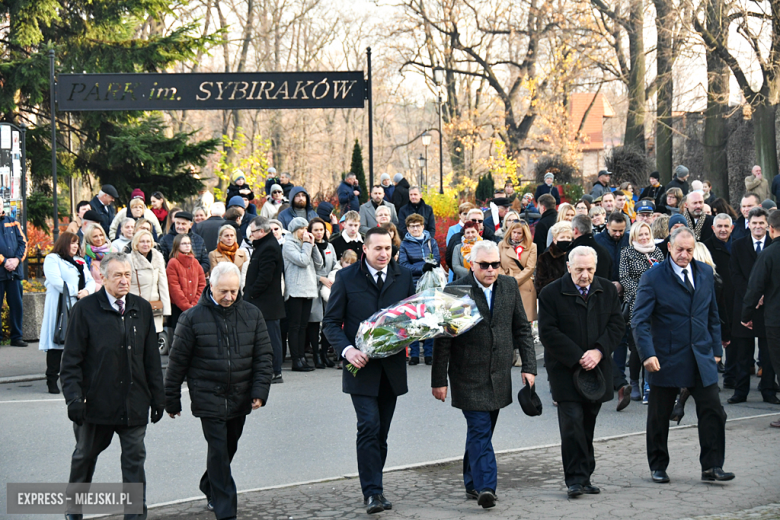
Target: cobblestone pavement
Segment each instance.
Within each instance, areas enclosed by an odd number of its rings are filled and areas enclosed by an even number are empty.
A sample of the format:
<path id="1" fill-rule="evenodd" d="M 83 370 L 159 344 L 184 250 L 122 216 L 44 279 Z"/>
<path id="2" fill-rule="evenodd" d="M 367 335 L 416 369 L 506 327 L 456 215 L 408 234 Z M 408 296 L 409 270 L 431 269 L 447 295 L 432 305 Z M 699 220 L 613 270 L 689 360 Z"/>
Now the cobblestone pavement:
<path id="1" fill-rule="evenodd" d="M 605 518 L 643 520 L 695 518 L 711 520 L 776 519 L 780 516 L 780 451 L 777 447 L 780 431 L 768 427 L 778 414 L 730 422 L 727 426 L 726 470 L 736 472 L 736 479 L 729 483 L 702 483 L 700 477 L 698 436 L 695 426 L 672 429 L 669 445 L 672 463 L 668 469 L 672 484 L 660 485 L 651 483 L 645 453 L 645 436 L 637 435 L 601 440 L 595 444 L 597 467 L 592 482 L 603 490 L 600 495 L 587 495 L 570 501 L 565 495 L 559 445 L 498 454 L 498 503 L 492 510 L 483 510 L 463 493 L 460 461 L 396 470 L 385 474 L 385 494 L 394 504 L 394 509 L 374 517 L 422 520 L 477 519 L 488 515 L 496 518 L 577 519 Z M 355 477 L 337 480 L 247 492 L 239 495 L 239 519 L 282 520 L 333 518 L 343 519 L 368 518 L 363 507 L 359 484 Z M 149 519 L 212 520 L 214 515 L 205 510 L 205 499 L 149 509 Z M 198 475 L 180 475 L 179 478 L 198 478 Z"/>

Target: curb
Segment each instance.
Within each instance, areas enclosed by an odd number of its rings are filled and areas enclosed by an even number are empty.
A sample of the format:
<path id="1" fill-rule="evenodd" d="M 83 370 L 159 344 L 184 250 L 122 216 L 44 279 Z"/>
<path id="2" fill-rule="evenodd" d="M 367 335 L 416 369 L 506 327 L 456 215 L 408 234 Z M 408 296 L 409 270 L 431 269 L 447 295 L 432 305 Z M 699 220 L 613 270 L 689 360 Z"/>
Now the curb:
<path id="1" fill-rule="evenodd" d="M 22 382 L 26 382 L 37 381 L 46 379 L 46 374 L 30 374 L 32 375 L 8 376 L 4 377 L 0 377 L 0 384 L 10 384 Z M 163 370 L 167 369 L 167 364 L 161 366 Z"/>

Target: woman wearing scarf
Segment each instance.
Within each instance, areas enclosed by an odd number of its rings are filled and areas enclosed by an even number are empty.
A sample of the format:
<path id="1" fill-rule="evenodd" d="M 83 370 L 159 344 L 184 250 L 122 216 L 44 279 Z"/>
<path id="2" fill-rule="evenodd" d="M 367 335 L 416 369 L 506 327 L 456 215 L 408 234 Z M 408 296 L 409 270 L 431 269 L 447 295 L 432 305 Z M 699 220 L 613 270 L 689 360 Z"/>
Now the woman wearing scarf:
<path id="1" fill-rule="evenodd" d="M 428 231 L 424 230 L 425 220 L 421 215 L 415 213 L 408 216 L 405 221 L 407 232 L 401 244 L 398 263 L 412 272 L 414 285 L 416 285 L 423 273 L 430 271 L 439 265 L 441 260 L 437 243 Z M 409 365 L 419 365 L 419 342 L 416 341 L 409 346 Z M 425 365 L 432 365 L 433 339 L 423 341 Z"/>
<path id="2" fill-rule="evenodd" d="M 162 193 L 160 191 L 152 193 L 150 200 L 151 204 L 151 211 L 156 217 L 161 225 L 166 225 L 166 229 L 163 230 L 163 234 L 167 234 L 169 221 L 167 220 L 169 210 L 167 201 Z"/>
<path id="3" fill-rule="evenodd" d="M 482 238 L 479 233 L 479 223 L 468 221 L 463 225 L 463 237 L 461 241 L 461 246 L 455 248 L 453 252 L 453 259 L 451 269 L 454 274 L 453 280 L 459 279 L 468 275 L 470 268 L 469 256 L 473 245 L 482 240 Z"/>
<path id="4" fill-rule="evenodd" d="M 537 245 L 533 243 L 533 238 L 527 223 L 521 220 L 508 228 L 503 239 L 499 244 L 499 249 L 502 273 L 516 279 L 528 321 L 533 323 L 537 318 L 537 305 L 536 300 L 537 296 L 535 288 L 533 275 L 537 265 Z"/>
<path id="5" fill-rule="evenodd" d="M 620 275 L 620 282 L 624 289 L 624 305 L 628 303 L 628 316 L 624 316 L 629 324 L 641 276 L 648 270 L 656 264 L 664 261 L 664 255 L 660 248 L 655 244 L 651 226 L 646 222 L 638 221 L 632 226 L 629 236 L 629 247 L 624 248 L 621 252 L 619 271 Z M 640 371 L 642 364 L 634 344 L 632 332 L 629 336 L 630 357 L 629 362 L 631 393 L 631 399 L 636 401 L 641 400 L 646 404 L 649 393 L 649 386 L 645 382 L 644 393 L 640 391 L 639 382 Z"/>
<path id="6" fill-rule="evenodd" d="M 135 235 L 131 243 L 132 251 L 130 258 L 131 268 L 130 293 L 141 297 L 149 302 L 162 301 L 163 314 L 154 317 L 155 327 L 158 334 L 163 331 L 163 316 L 171 316 L 171 309 L 167 276 L 164 258 L 162 254 L 153 247 L 154 243 L 151 232 L 142 230 Z"/>
<path id="7" fill-rule="evenodd" d="M 39 350 L 46 351 L 46 378 L 49 393 L 56 394 L 60 393 L 57 383 L 64 344 L 55 344 L 53 338 L 56 325 L 59 299 L 66 283 L 70 296 L 72 305 L 82 298 L 95 292 L 95 282 L 84 260 L 78 256 L 79 248 L 78 236 L 72 233 L 64 232 L 54 245 L 52 251 L 45 257 L 43 269 L 45 277 L 46 295 L 42 325 L 39 338 Z"/>
<path id="8" fill-rule="evenodd" d="M 332 271 L 336 270 L 340 267 L 337 260 L 335 249 L 328 239 L 325 220 L 318 217 L 309 222 L 308 231 L 314 236 L 314 245 L 319 251 L 323 260 L 322 267 L 316 269 L 318 281 L 317 288 L 318 295 L 313 301 L 307 331 L 307 339 L 311 348 L 315 368 L 321 369 L 326 367 L 334 367 L 335 363 L 327 357 L 327 351 L 330 346 L 324 335 L 320 335 L 320 327 L 324 314 L 324 306 L 327 300 L 323 299 L 321 289 L 326 286 L 329 290 L 333 283 L 329 277 Z"/>
<path id="9" fill-rule="evenodd" d="M 219 228 L 217 248 L 209 253 L 210 269 L 212 270 L 219 262 L 230 262 L 235 264 L 241 273 L 241 289 L 243 289 L 246 276 L 246 271 L 248 267 L 250 259 L 246 249 L 240 249 L 237 239 L 237 235 L 235 227 L 231 224 L 226 224 Z"/>
<path id="10" fill-rule="evenodd" d="M 566 263 L 567 253 L 570 247 L 573 238 L 571 223 L 567 221 L 559 222 L 552 226 L 551 230 L 553 238 L 553 242 L 543 254 L 538 257 L 537 268 L 534 283 L 537 295 L 541 292 L 544 287 L 556 280 L 560 279 L 566 272 L 567 268 Z"/>
<path id="11" fill-rule="evenodd" d="M 100 270 L 100 264 L 104 256 L 110 252 L 111 243 L 107 240 L 102 227 L 98 224 L 93 224 L 88 227 L 84 234 L 82 249 L 84 253 L 84 259 L 96 284 L 95 291 L 99 291 L 102 287 L 103 283 L 103 279 Z"/>

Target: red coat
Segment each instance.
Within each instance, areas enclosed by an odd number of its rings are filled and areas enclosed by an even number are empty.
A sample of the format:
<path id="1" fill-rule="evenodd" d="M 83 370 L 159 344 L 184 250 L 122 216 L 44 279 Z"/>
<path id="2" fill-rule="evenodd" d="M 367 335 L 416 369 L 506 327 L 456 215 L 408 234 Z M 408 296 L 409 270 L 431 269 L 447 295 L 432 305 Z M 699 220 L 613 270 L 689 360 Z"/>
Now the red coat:
<path id="1" fill-rule="evenodd" d="M 202 268 L 196 259 L 190 254 L 185 254 L 179 253 L 176 258 L 171 258 L 166 269 L 169 286 L 170 299 L 173 304 L 183 311 L 187 310 L 196 305 L 205 287 L 206 283 L 205 276 Z"/>

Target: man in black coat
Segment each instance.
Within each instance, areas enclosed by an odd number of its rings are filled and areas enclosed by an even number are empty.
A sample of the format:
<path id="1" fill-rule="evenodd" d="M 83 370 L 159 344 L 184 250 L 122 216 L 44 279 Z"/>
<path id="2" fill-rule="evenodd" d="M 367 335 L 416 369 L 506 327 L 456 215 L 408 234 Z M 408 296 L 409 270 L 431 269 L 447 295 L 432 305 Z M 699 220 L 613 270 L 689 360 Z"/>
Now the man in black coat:
<path id="1" fill-rule="evenodd" d="M 162 237 L 159 243 L 160 249 L 167 264 L 175 237 L 179 234 L 188 234 L 191 240 L 193 256 L 197 259 L 205 274 L 210 271 L 210 262 L 208 256 L 209 252 L 206 248 L 203 238 L 192 232 L 193 220 L 192 213 L 181 211 L 176 213 L 171 227 L 168 233 Z"/>
<path id="2" fill-rule="evenodd" d="M 431 238 L 435 238 L 436 229 L 435 218 L 432 207 L 426 204 L 421 197 L 421 189 L 417 186 L 409 188 L 409 203 L 403 207 L 398 209 L 398 222 L 397 226 L 399 237 L 403 240 L 407 234 L 406 222 L 406 218 L 413 214 L 417 214 L 423 217 L 425 221 L 424 230 L 429 232 Z"/>
<path id="3" fill-rule="evenodd" d="M 762 201 L 760 200 L 759 196 L 753 193 L 746 193 L 742 198 L 740 204 L 740 217 L 735 221 L 732 236 L 732 242 L 740 238 L 751 235 L 748 222 L 748 217 L 750 210 L 761 205 Z"/>
<path id="4" fill-rule="evenodd" d="M 110 226 L 116 215 L 116 211 L 112 205 L 119 197 L 117 190 L 111 184 L 107 184 L 102 186 L 98 194 L 94 196 L 90 203 L 91 208 L 100 215 L 100 223 L 104 230 L 106 237 L 109 237 Z"/>
<path id="5" fill-rule="evenodd" d="M 409 195 L 410 183 L 398 172 L 393 179 L 395 186 L 393 194 L 392 202 L 398 212 L 403 206 L 408 204 L 410 200 Z M 403 239 L 403 234 L 400 238 Z"/>
<path id="6" fill-rule="evenodd" d="M 269 220 L 264 217 L 257 217 L 251 222 L 253 253 L 247 270 L 244 291 L 245 300 L 259 308 L 265 321 L 273 350 L 273 383 L 283 383 L 282 375 L 283 347 L 280 324 L 281 320 L 286 317 L 281 283 L 283 271 L 283 260 L 281 247 L 272 232 Z"/>
<path id="7" fill-rule="evenodd" d="M 723 379 L 724 387 L 731 388 L 735 387 L 737 350 L 728 348 L 731 341 L 731 332 L 733 317 L 733 297 L 734 291 L 730 268 L 731 250 L 732 245 L 731 236 L 733 228 L 732 218 L 728 214 L 722 213 L 715 216 L 712 224 L 713 236 L 703 242 L 710 253 L 715 264 L 716 271 L 721 278 L 723 283 L 722 289 L 718 298 L 718 308 L 721 324 L 721 336 L 724 347 L 725 363 Z"/>
<path id="8" fill-rule="evenodd" d="M 673 173 L 673 178 L 666 187 L 666 191 L 672 188 L 676 187 L 682 189 L 683 195 L 687 195 L 689 190 L 689 185 L 687 179 L 689 176 L 689 169 L 683 165 L 678 165 L 675 169 Z"/>
<path id="9" fill-rule="evenodd" d="M 555 224 L 558 216 L 555 199 L 552 195 L 546 194 L 537 199 L 540 209 L 543 211 L 542 216 L 537 223 L 535 228 L 533 241 L 537 246 L 537 250 L 539 257 L 547 248 L 547 237 L 549 229 Z"/>
<path id="10" fill-rule="evenodd" d="M 728 399 L 729 404 L 746 402 L 750 389 L 750 370 L 754 365 L 755 341 L 758 337 L 759 356 L 762 361 L 762 375 L 758 387 L 765 402 L 776 404 L 780 404 L 780 400 L 776 397 L 775 373 L 768 356 L 764 314 L 764 308 L 759 308 L 753 314 L 753 325 L 752 330 L 741 325 L 742 308 L 752 270 L 757 259 L 772 241 L 771 237 L 767 235 L 768 213 L 761 206 L 751 209 L 748 216 L 750 235 L 733 241 L 730 262 L 730 272 L 733 284 L 733 307 L 734 317 L 732 321 L 732 348 L 736 350 L 737 356 L 736 379 L 733 396 Z M 776 315 L 771 321 L 777 320 Z"/>
<path id="11" fill-rule="evenodd" d="M 649 179 L 650 185 L 642 189 L 639 198 L 641 200 L 649 197 L 654 203 L 656 207 L 662 207 L 662 197 L 665 192 L 665 187 L 660 182 L 660 176 L 659 172 L 655 171 L 650 174 Z"/>
<path id="12" fill-rule="evenodd" d="M 191 411 L 194 416 L 200 418 L 203 432 L 208 445 L 207 469 L 200 480 L 199 487 L 206 497 L 208 508 L 213 511 L 218 519 L 235 519 L 237 512 L 237 494 L 230 467 L 248 414 L 266 404 L 272 375 L 272 350 L 262 313 L 254 306 L 242 300 L 240 289 L 241 274 L 235 264 L 224 262 L 215 267 L 197 305 L 184 312 L 179 319 L 170 353 L 165 383 L 165 409 L 172 419 L 182 414 L 181 386 L 186 376 L 191 402 Z"/>
<path id="13" fill-rule="evenodd" d="M 366 234 L 363 260 L 337 272 L 323 320 L 323 331 L 338 357 L 360 369 L 355 376 L 348 370 L 343 370 L 342 381 L 343 392 L 351 395 L 357 418 L 357 456 L 360 481 L 366 507 L 369 514 L 391 509 L 392 505 L 383 495 L 382 473 L 387 454 L 387 438 L 398 396 L 408 393 L 405 351 L 380 359 L 372 359 L 355 348 L 355 337 L 360 323 L 379 310 L 391 306 L 415 293 L 412 273 L 392 260 L 392 241 L 386 228 L 371 228 Z"/>
<path id="14" fill-rule="evenodd" d="M 211 207 L 211 216 L 205 220 L 192 226 L 192 232 L 200 236 L 203 240 L 207 252 L 211 252 L 217 248 L 219 230 L 223 225 L 227 224 L 223 217 L 226 210 L 225 205 L 221 202 L 215 202 Z M 237 232 L 239 239 L 245 238 Z"/>
<path id="15" fill-rule="evenodd" d="M 608 250 L 596 241 L 593 234 L 592 223 L 591 219 L 586 215 L 576 215 L 571 223 L 573 240 L 570 246 L 570 251 L 579 246 L 585 246 L 593 248 L 597 254 L 597 263 L 595 276 L 608 279 L 611 279 L 612 273 L 612 259 Z"/>
<path id="16" fill-rule="evenodd" d="M 431 382 L 433 397 L 445 402 L 449 383 L 452 387 L 452 406 L 461 409 L 467 423 L 466 450 L 464 456 L 464 482 L 468 496 L 476 499 L 484 509 L 495 506 L 497 483 L 497 465 L 492 443 L 492 436 L 500 410 L 513 402 L 511 375 L 514 350 L 518 347 L 522 361 L 522 377 L 527 385 L 534 385 L 536 370 L 536 358 L 532 331 L 525 312 L 516 279 L 499 274 L 500 258 L 498 247 L 491 241 L 481 241 L 472 248 L 471 272 L 464 278 L 452 282 L 450 286 L 467 285 L 472 288 L 471 294 L 483 319 L 476 326 L 458 337 L 435 339 Z"/>
<path id="17" fill-rule="evenodd" d="M 697 191 L 688 194 L 686 198 L 686 207 L 683 216 L 685 216 L 688 226 L 694 233 L 697 241 L 703 242 L 712 237 L 714 233 L 712 228 L 713 224 L 713 216 L 703 214 L 704 201 L 703 194 Z"/>
<path id="18" fill-rule="evenodd" d="M 595 465 L 593 441 L 596 420 L 602 403 L 613 399 L 611 353 L 625 333 L 625 322 L 622 316 L 620 300 L 616 288 L 608 279 L 596 277 L 597 255 L 594 249 L 582 246 L 572 250 L 567 264 L 569 273 L 545 287 L 539 296 L 539 337 L 545 349 L 545 361 L 553 399 L 557 404 L 564 472 L 569 497 L 600 493 L 599 488 L 592 485 L 591 478 Z M 598 398 L 594 395 L 585 398 L 575 386 L 574 378 L 578 371 L 588 371 L 599 370 L 603 376 L 604 394 Z"/>
<path id="19" fill-rule="evenodd" d="M 60 375 L 69 418 L 74 422 L 74 430 L 77 443 L 71 459 L 70 483 L 91 483 L 98 456 L 110 445 L 114 433 L 118 434 L 122 447 L 122 482 L 144 484 L 144 502 L 143 515 L 126 515 L 125 518 L 146 518 L 144 461 L 146 452 L 144 442 L 150 409 L 152 422 L 157 423 L 163 416 L 165 399 L 161 363 L 151 306 L 146 300 L 130 293 L 131 267 L 129 256 L 113 252 L 102 259 L 103 289 L 80 300 L 73 308 L 69 319 Z M 81 519 L 82 514 L 65 515 L 72 520 Z"/>
<path id="20" fill-rule="evenodd" d="M 753 327 L 753 320 L 759 308 L 763 308 L 766 315 L 780 317 L 780 212 L 774 211 L 769 216 L 769 233 L 772 241 L 758 258 L 752 270 L 745 296 L 742 305 L 741 323 L 749 328 Z M 780 372 L 780 327 L 775 320 L 765 326 L 769 358 L 764 361 L 765 366 L 771 363 L 776 374 Z M 771 427 L 780 428 L 780 419 L 770 423 Z"/>

